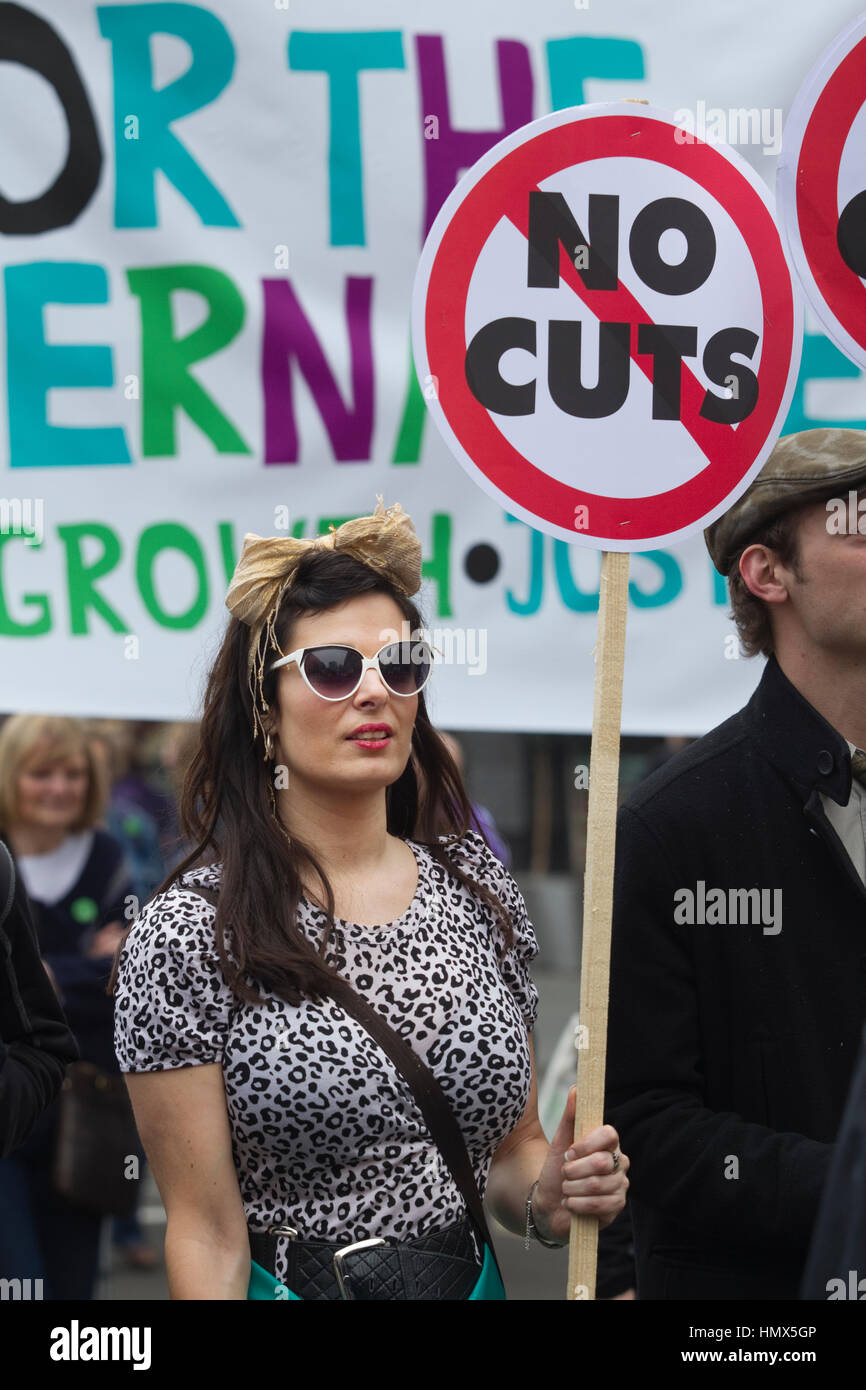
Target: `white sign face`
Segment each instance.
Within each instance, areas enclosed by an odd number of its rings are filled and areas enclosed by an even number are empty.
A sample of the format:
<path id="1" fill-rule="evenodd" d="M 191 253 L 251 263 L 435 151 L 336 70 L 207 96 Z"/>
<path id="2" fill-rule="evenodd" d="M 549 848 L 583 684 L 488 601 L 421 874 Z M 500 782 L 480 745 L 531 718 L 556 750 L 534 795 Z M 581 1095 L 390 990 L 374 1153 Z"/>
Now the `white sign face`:
<path id="1" fill-rule="evenodd" d="M 829 337 L 858 365 L 866 368 L 866 15 L 861 15 L 831 44 L 808 75 L 795 100 L 785 126 L 777 176 L 779 211 L 789 255 L 809 302 Z"/>
<path id="2" fill-rule="evenodd" d="M 413 293 L 413 344 L 418 377 L 434 419 L 453 453 L 483 490 L 525 521 L 562 539 L 604 550 L 639 550 L 680 539 L 715 520 L 744 491 L 776 442 L 792 398 L 800 357 L 801 315 L 767 190 L 748 165 L 729 148 L 704 142 L 654 108 L 622 101 L 572 108 L 531 123 L 500 142 L 470 169 L 443 205 L 424 246 Z"/>

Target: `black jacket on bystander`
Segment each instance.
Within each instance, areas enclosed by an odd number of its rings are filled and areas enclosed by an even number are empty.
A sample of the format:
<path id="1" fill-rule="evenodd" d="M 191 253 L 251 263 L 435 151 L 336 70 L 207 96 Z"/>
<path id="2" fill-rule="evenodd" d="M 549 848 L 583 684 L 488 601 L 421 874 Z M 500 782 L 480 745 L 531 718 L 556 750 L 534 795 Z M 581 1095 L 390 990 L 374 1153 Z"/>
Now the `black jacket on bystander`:
<path id="1" fill-rule="evenodd" d="M 805 1271 L 801 1297 L 812 1300 L 866 1300 L 866 1028 L 864 1028 L 859 1057 L 839 1135 L 828 1181 L 824 1193 Z"/>
<path id="2" fill-rule="evenodd" d="M 58 1095 L 68 1063 L 79 1058 L 79 1048 L 68 1026 L 65 1015 L 42 963 L 31 907 L 7 844 L 0 838 L 0 1158 L 7 1157 L 29 1137 L 42 1113 Z"/>
<path id="3" fill-rule="evenodd" d="M 631 1162 L 629 1176 L 639 1299 L 796 1299 L 866 1016 L 866 889 L 821 805 L 822 793 L 845 805 L 851 790 L 850 756 L 845 740 L 800 694 L 771 656 L 752 699 L 737 714 L 675 756 L 640 785 L 620 810 L 617 841 L 605 1119 L 616 1127 Z"/>

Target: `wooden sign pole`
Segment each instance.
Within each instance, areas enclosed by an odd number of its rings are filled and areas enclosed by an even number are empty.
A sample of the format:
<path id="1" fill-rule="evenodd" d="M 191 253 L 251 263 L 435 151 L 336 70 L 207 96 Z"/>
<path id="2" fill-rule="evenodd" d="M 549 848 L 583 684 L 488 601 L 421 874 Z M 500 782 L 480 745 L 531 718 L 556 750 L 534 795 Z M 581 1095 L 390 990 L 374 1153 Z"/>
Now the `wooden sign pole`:
<path id="1" fill-rule="evenodd" d="M 602 552 L 590 765 L 578 1031 L 577 1100 L 574 1134 L 575 1141 L 603 1123 L 615 839 L 618 798 L 620 739 L 629 567 L 629 552 Z M 567 1299 L 595 1299 L 598 1221 L 594 1216 L 571 1216 Z"/>

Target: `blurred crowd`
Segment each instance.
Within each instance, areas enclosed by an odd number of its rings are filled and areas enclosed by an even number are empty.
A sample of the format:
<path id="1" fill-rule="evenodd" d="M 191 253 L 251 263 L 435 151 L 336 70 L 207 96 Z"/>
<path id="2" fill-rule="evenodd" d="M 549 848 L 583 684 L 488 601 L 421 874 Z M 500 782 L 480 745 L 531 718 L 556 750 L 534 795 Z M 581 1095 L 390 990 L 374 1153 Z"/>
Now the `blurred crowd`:
<path id="1" fill-rule="evenodd" d="M 113 1001 L 106 990 L 115 951 L 139 910 L 188 851 L 178 821 L 178 799 L 185 769 L 195 750 L 198 726 L 190 723 L 151 723 L 18 714 L 5 717 L 0 726 L 0 837 L 11 851 L 32 911 L 40 956 L 63 1009 L 80 1056 L 70 1068 L 58 1103 L 47 1105 L 26 1141 L 0 1160 L 0 1273 L 27 1271 L 29 1277 L 41 1279 L 44 1298 L 91 1299 L 98 1275 L 103 1218 L 123 1206 L 100 1181 L 100 1159 L 113 1163 L 112 1145 L 135 1149 L 139 1177 L 145 1161 L 132 1121 L 123 1129 L 121 1107 L 128 1106 L 113 1047 Z M 145 1269 L 159 1260 L 144 1238 L 134 1204 L 129 1212 L 112 1220 L 112 1241 L 129 1263 Z M 93 1205 L 83 1205 L 81 1187 L 88 1179 L 96 1188 Z M 135 1203 L 143 1183 L 126 1182 L 123 1189 Z M 81 1124 L 100 1131 L 81 1142 Z"/>

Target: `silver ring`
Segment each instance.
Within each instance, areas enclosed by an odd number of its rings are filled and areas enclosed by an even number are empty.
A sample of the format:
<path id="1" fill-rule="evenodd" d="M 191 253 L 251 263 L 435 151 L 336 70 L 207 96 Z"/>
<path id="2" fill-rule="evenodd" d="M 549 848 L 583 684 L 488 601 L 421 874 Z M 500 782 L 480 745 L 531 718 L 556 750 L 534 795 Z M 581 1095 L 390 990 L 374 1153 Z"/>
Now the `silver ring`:
<path id="1" fill-rule="evenodd" d="M 618 1170 L 620 1163 L 620 1152 L 618 1149 L 612 1152 L 613 1163 L 613 1167 L 612 1172 L 616 1172 Z"/>

